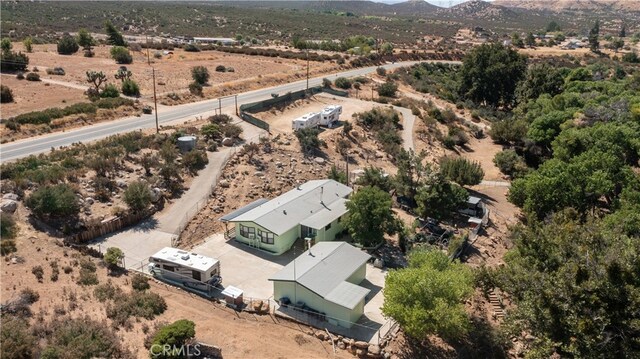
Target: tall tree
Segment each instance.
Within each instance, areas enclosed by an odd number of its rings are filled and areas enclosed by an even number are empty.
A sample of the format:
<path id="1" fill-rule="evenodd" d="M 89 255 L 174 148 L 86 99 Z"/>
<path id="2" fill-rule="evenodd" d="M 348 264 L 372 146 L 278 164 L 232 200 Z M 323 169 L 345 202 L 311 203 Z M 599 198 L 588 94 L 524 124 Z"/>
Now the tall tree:
<path id="1" fill-rule="evenodd" d="M 470 161 L 462 157 L 456 157 L 446 156 L 441 158 L 440 159 L 440 172 L 445 178 L 462 186 L 476 185 L 480 183 L 484 176 L 484 171 L 479 163 Z"/>
<path id="2" fill-rule="evenodd" d="M 384 241 L 384 234 L 395 234 L 399 228 L 398 221 L 392 209 L 392 200 L 390 194 L 375 187 L 367 187 L 362 188 L 352 195 L 346 206 L 349 212 L 345 221 L 345 225 L 353 239 L 364 246 L 368 247 L 378 245 Z"/>
<path id="3" fill-rule="evenodd" d="M 460 339 L 469 331 L 470 323 L 464 305 L 464 301 L 473 291 L 473 275 L 468 267 L 458 262 L 452 262 L 444 253 L 434 250 L 414 250 L 409 255 L 407 268 L 390 271 L 386 277 L 382 310 L 383 314 L 396 320 L 408 335 L 418 340 L 423 340 L 429 334 L 436 334 L 448 340 Z"/>
<path id="4" fill-rule="evenodd" d="M 483 44 L 470 51 L 464 58 L 461 73 L 461 84 L 459 92 L 462 96 L 475 102 L 485 104 L 496 107 L 501 106 L 510 107 L 514 103 L 517 84 L 524 76 L 526 69 L 526 57 L 512 49 L 499 44 Z"/>
<path id="5" fill-rule="evenodd" d="M 590 30 L 588 38 L 590 49 L 593 52 L 599 52 L 599 20 L 596 20 L 596 21 L 592 29 Z"/>
<path id="6" fill-rule="evenodd" d="M 525 44 L 529 47 L 535 47 L 536 43 L 536 41 L 533 33 L 531 32 L 530 31 L 527 35 L 527 36 L 525 39 Z"/>
<path id="7" fill-rule="evenodd" d="M 104 25 L 105 27 L 105 31 L 107 35 L 107 44 L 117 46 L 127 46 L 127 45 L 122 35 L 109 20 L 107 20 Z"/>
<path id="8" fill-rule="evenodd" d="M 625 38 L 626 36 L 626 25 L 627 24 L 623 23 L 620 30 L 619 35 L 620 38 Z"/>
<path id="9" fill-rule="evenodd" d="M 431 176 L 418 190 L 415 198 L 418 206 L 417 212 L 422 218 L 430 217 L 441 219 L 448 217 L 463 204 L 468 198 L 468 194 L 466 190 L 458 185 L 449 181 L 439 173 Z"/>
<path id="10" fill-rule="evenodd" d="M 516 96 L 519 103 L 527 102 L 529 100 L 534 100 L 543 94 L 549 94 L 551 97 L 562 92 L 564 81 L 564 70 L 552 66 L 546 63 L 541 64 L 534 64 L 528 68 L 524 77 L 517 87 L 516 92 Z"/>
<path id="11" fill-rule="evenodd" d="M 640 351 L 640 239 L 621 232 L 617 225 L 613 228 L 607 226 L 600 219 L 588 218 L 586 222 L 579 221 L 579 216 L 571 212 L 563 212 L 544 223 L 533 222 L 528 227 L 518 226 L 511 233 L 514 248 L 505 258 L 506 266 L 501 268 L 496 276 L 498 285 L 510 295 L 515 304 L 507 319 L 507 334 L 518 336 L 522 333 L 530 333 L 534 338 L 530 344 L 530 357 L 547 358 L 553 356 L 577 358 L 625 358 L 638 357 Z"/>

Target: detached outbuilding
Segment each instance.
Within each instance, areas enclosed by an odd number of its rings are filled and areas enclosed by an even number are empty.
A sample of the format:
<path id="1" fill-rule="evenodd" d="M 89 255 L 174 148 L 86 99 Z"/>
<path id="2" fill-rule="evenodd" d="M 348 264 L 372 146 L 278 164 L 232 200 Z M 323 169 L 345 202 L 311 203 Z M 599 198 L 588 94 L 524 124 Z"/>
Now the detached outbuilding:
<path id="1" fill-rule="evenodd" d="M 343 327 L 349 328 L 363 315 L 366 297 L 371 291 L 359 285 L 366 277 L 366 264 L 371 256 L 345 242 L 320 242 L 302 254 L 269 279 L 274 285 L 274 298 L 282 304 L 287 303 L 295 308 L 302 309 L 308 313 L 315 313 L 324 318 L 331 324 Z"/>

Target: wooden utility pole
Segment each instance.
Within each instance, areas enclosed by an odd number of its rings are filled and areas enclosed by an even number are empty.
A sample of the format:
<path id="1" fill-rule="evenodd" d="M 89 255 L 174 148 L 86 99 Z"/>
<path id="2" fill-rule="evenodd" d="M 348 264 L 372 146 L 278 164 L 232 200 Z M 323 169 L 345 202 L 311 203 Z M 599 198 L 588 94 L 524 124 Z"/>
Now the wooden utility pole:
<path id="1" fill-rule="evenodd" d="M 149 47 L 149 43 L 147 35 L 145 38 L 146 38 L 146 42 L 147 52 L 148 65 L 150 66 L 150 62 Z"/>
<path id="2" fill-rule="evenodd" d="M 233 97 L 235 97 L 235 102 L 236 116 L 240 115 L 239 114 L 238 106 L 238 102 L 237 99 L 238 95 L 237 94 Z"/>
<path id="3" fill-rule="evenodd" d="M 155 70 L 153 67 L 152 70 L 153 83 L 154 97 L 154 108 L 155 116 L 156 128 L 156 132 L 159 133 L 158 113 L 157 110 L 157 102 L 156 85 L 155 74 Z"/>
<path id="4" fill-rule="evenodd" d="M 309 67 L 310 65 L 308 53 L 308 49 L 306 50 L 307 68 L 306 85 L 306 90 L 308 93 L 309 87 Z"/>

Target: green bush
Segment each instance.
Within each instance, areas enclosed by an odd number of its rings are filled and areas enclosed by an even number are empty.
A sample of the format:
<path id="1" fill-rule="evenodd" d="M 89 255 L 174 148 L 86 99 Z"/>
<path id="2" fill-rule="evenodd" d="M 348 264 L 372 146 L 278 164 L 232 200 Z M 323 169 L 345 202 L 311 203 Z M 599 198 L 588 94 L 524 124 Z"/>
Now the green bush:
<path id="1" fill-rule="evenodd" d="M 196 66 L 192 68 L 192 77 L 195 83 L 200 85 L 204 85 L 205 84 L 209 81 L 210 75 L 207 68 L 203 66 Z M 217 69 L 221 66 L 217 66 L 219 67 L 216 67 L 216 71 L 220 71 Z M 224 66 L 221 67 L 224 69 Z"/>
<path id="2" fill-rule="evenodd" d="M 10 103 L 14 101 L 13 94 L 12 90 L 7 86 L 3 85 L 0 85 L 0 103 Z"/>
<path id="3" fill-rule="evenodd" d="M 338 77 L 334 82 L 335 86 L 342 89 L 350 89 L 352 86 L 352 81 L 344 77 Z"/>
<path id="4" fill-rule="evenodd" d="M 315 152 L 319 150 L 321 145 L 325 143 L 317 136 L 320 134 L 320 130 L 316 128 L 304 128 L 299 130 L 294 133 L 298 139 L 303 152 L 306 154 L 310 154 Z"/>
<path id="5" fill-rule="evenodd" d="M 74 318 L 65 317 L 61 318 L 56 318 L 51 322 L 47 324 L 47 328 L 50 332 L 47 342 L 47 346 L 39 356 L 43 359 L 65 358 L 69 356 L 69 353 L 76 353 L 73 357 L 90 358 L 127 358 L 133 356 L 127 350 L 123 349 L 117 335 L 103 322 L 95 321 L 87 317 L 83 318 Z"/>
<path id="6" fill-rule="evenodd" d="M 12 51 L 8 50 L 8 51 L 3 50 L 0 54 L 0 71 L 26 71 L 29 63 L 29 59 L 27 55 L 22 53 L 16 53 Z"/>
<path id="7" fill-rule="evenodd" d="M 140 211 L 146 209 L 150 205 L 152 196 L 151 190 L 149 186 L 146 182 L 135 181 L 130 184 L 127 188 L 124 193 L 124 200 L 132 211 Z"/>
<path id="8" fill-rule="evenodd" d="M 144 291 L 150 288 L 149 282 L 149 278 L 139 273 L 137 273 L 132 276 L 131 281 L 132 288 L 137 291 Z"/>
<path id="9" fill-rule="evenodd" d="M 158 353 L 158 348 L 165 348 L 167 345 L 172 347 L 174 351 L 180 350 L 185 343 L 195 337 L 195 325 L 191 320 L 182 319 L 161 328 L 154 336 L 152 342 L 150 355 L 154 358 L 170 358 L 179 357 L 181 354 L 173 352 L 164 354 L 165 353 Z"/>
<path id="10" fill-rule="evenodd" d="M 127 79 L 122 82 L 121 90 L 124 95 L 129 96 L 139 97 L 140 95 L 140 90 L 138 84 L 134 81 L 130 79 Z"/>
<path id="11" fill-rule="evenodd" d="M 630 52 L 623 55 L 622 60 L 625 62 L 632 63 L 636 63 L 634 64 L 640 63 L 640 58 L 636 52 L 634 51 L 632 52 Z"/>
<path id="12" fill-rule="evenodd" d="M 499 169 L 502 173 L 511 177 L 514 178 L 522 177 L 529 170 L 523 158 L 518 155 L 514 150 L 507 149 L 497 153 L 494 157 L 493 162 Z"/>
<path id="13" fill-rule="evenodd" d="M 193 44 L 186 44 L 183 48 L 184 51 L 187 52 L 200 52 L 201 50 L 199 47 Z"/>
<path id="14" fill-rule="evenodd" d="M 379 96 L 390 97 L 395 97 L 398 87 L 395 83 L 391 82 L 386 82 L 378 87 L 378 92 Z"/>
<path id="15" fill-rule="evenodd" d="M 378 67 L 377 69 L 376 67 L 376 73 L 380 76 L 386 76 L 387 71 L 386 70 L 386 69 L 382 67 Z"/>
<path id="16" fill-rule="evenodd" d="M 62 67 L 56 67 L 52 68 L 47 68 L 46 73 L 49 75 L 53 75 L 64 76 L 66 73 Z"/>
<path id="17" fill-rule="evenodd" d="M 62 55 L 70 55 L 75 53 L 79 50 L 79 46 L 75 38 L 69 35 L 70 34 L 66 34 L 57 42 L 57 52 Z"/>
<path id="18" fill-rule="evenodd" d="M 243 131 L 242 127 L 238 125 L 234 124 L 227 124 L 222 127 L 221 130 L 225 137 L 234 138 L 239 138 Z"/>
<path id="19" fill-rule="evenodd" d="M 40 76 L 39 74 L 34 72 L 31 72 L 26 75 L 26 80 L 29 81 L 40 81 Z"/>
<path id="20" fill-rule="evenodd" d="M 117 286 L 112 283 L 110 279 L 106 282 L 108 283 L 97 285 L 94 290 L 94 297 L 100 302 L 104 302 L 108 300 L 113 300 L 118 297 L 122 296 L 123 294 L 122 290 Z"/>
<path id="21" fill-rule="evenodd" d="M 132 56 L 127 48 L 120 46 L 114 46 L 110 51 L 111 57 L 119 64 L 130 64 L 134 61 L 133 60 Z"/>
<path id="22" fill-rule="evenodd" d="M 1 240 L 0 241 L 0 255 L 4 256 L 17 251 L 17 249 L 16 244 L 14 240 L 7 239 L 3 239 Z"/>
<path id="23" fill-rule="evenodd" d="M 184 166 L 190 173 L 195 175 L 200 170 L 205 168 L 208 163 L 208 158 L 204 152 L 196 150 L 194 150 L 184 154 L 183 157 L 182 162 Z"/>
<path id="24" fill-rule="evenodd" d="M 440 173 L 445 176 L 448 180 L 455 182 L 462 186 L 473 185 L 479 184 L 482 180 L 484 176 L 484 171 L 478 162 L 472 162 L 462 157 L 453 157 L 447 156 L 440 159 Z"/>
<path id="25" fill-rule="evenodd" d="M 157 315 L 161 314 L 166 310 L 167 306 L 166 301 L 159 294 L 148 292 L 134 291 L 128 295 L 122 295 L 114 298 L 113 304 L 107 306 L 106 311 L 107 317 L 113 320 L 114 326 L 121 326 L 127 323 L 128 319 L 132 317 L 141 317 L 147 319 L 152 319 Z"/>
<path id="26" fill-rule="evenodd" d="M 78 203 L 77 198 L 72 188 L 66 184 L 60 184 L 56 185 L 40 187 L 26 198 L 26 204 L 33 212 L 36 216 L 43 217 L 70 217 L 78 214 L 80 207 Z"/>
<path id="27" fill-rule="evenodd" d="M 202 96 L 203 94 L 203 89 L 202 85 L 196 82 L 194 82 L 189 84 L 189 89 L 190 93 L 198 96 Z"/>
<path id="28" fill-rule="evenodd" d="M 322 81 L 322 87 L 326 88 L 330 88 L 332 85 L 332 84 L 331 80 L 327 79 L 328 78 L 323 78 Z"/>
<path id="29" fill-rule="evenodd" d="M 97 108 L 106 109 L 112 109 L 117 108 L 123 106 L 134 106 L 134 101 L 129 99 L 118 97 L 112 98 L 103 98 L 93 103 Z M 90 105 L 89 103 L 84 105 Z M 89 110 L 89 107 L 86 108 Z"/>
<path id="30" fill-rule="evenodd" d="M 114 269 L 118 267 L 120 264 L 124 255 L 124 254 L 121 249 L 120 249 L 116 247 L 109 247 L 106 252 L 103 259 L 110 269 Z"/>
<path id="31" fill-rule="evenodd" d="M 31 273 L 34 274 L 34 275 L 38 281 L 38 282 L 42 282 L 44 277 L 44 269 L 39 265 L 32 267 Z"/>
<path id="32" fill-rule="evenodd" d="M 102 98 L 115 98 L 120 96 L 120 94 L 118 88 L 113 84 L 107 84 L 104 89 L 100 94 L 101 99 Z"/>

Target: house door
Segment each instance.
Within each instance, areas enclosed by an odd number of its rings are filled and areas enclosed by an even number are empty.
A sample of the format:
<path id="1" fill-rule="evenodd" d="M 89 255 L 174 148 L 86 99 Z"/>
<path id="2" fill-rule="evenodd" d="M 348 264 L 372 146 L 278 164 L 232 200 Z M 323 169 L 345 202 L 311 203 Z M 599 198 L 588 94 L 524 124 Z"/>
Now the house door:
<path id="1" fill-rule="evenodd" d="M 306 237 L 313 238 L 316 236 L 316 230 L 312 228 L 305 226 L 301 226 L 301 237 L 304 238 Z"/>

